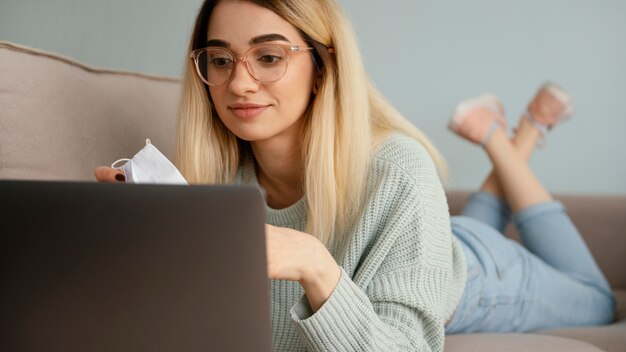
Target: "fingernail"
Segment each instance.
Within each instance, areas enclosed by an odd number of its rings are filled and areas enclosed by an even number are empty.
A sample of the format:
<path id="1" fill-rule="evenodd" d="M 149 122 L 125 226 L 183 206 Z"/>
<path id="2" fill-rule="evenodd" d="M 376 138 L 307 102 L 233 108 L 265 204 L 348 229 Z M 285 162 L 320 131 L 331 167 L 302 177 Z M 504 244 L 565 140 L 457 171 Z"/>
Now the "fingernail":
<path id="1" fill-rule="evenodd" d="M 125 182 L 126 179 L 124 174 L 118 173 L 120 174 L 116 174 L 115 177 L 116 181 L 121 182 Z"/>

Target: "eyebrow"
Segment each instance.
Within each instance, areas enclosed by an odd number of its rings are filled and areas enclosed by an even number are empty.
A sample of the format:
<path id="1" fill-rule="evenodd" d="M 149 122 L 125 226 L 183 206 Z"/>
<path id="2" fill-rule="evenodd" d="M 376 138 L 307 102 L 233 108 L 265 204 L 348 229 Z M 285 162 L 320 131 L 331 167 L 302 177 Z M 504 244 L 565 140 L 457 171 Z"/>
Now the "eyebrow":
<path id="1" fill-rule="evenodd" d="M 280 34 L 274 33 L 266 34 L 255 37 L 250 40 L 248 44 L 253 45 L 273 41 L 282 41 L 289 42 L 289 40 L 284 36 Z M 227 41 L 216 39 L 211 39 L 206 42 L 206 46 L 212 46 L 223 47 L 227 48 L 231 46 Z"/>
<path id="2" fill-rule="evenodd" d="M 251 45 L 258 44 L 271 41 L 284 41 L 289 42 L 289 40 L 284 36 L 280 34 L 274 33 L 271 34 L 267 34 L 255 37 L 249 41 L 250 46 Z"/>

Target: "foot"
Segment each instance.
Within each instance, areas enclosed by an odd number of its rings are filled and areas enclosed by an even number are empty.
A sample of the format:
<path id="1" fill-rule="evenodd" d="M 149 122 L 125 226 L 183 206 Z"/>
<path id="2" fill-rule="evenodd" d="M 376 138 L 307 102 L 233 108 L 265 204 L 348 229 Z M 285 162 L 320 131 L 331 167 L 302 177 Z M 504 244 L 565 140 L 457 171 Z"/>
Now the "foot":
<path id="1" fill-rule="evenodd" d="M 498 98 L 490 94 L 483 94 L 481 96 L 463 101 L 458 104 L 453 114 L 449 125 L 449 129 L 467 140 L 476 144 L 486 145 L 494 130 L 498 128 L 506 130 L 507 126 L 502 105 Z"/>
<path id="2" fill-rule="evenodd" d="M 545 136 L 549 130 L 559 123 L 569 118 L 573 112 L 570 96 L 561 88 L 552 82 L 547 82 L 539 88 L 534 98 L 529 102 L 525 116 Z"/>

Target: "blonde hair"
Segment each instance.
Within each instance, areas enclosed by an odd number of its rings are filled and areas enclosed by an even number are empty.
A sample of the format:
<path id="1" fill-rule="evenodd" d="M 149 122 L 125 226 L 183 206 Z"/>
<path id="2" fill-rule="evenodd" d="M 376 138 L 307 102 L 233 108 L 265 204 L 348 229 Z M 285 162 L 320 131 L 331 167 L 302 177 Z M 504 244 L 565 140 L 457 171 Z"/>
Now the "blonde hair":
<path id="1" fill-rule="evenodd" d="M 355 36 L 349 23 L 334 0 L 250 0 L 273 11 L 299 30 L 304 40 L 316 48 L 314 55 L 321 75 L 317 93 L 310 103 L 303 139 L 304 181 L 303 189 L 308 205 L 308 232 L 327 245 L 341 239 L 335 236 L 339 233 L 346 233 L 360 212 L 369 165 L 372 153 L 385 136 L 398 130 L 418 140 L 431 155 L 441 175 L 445 176 L 445 164 L 440 154 L 424 135 L 387 102 L 373 85 L 365 72 Z M 188 60 L 183 80 L 183 89 L 178 117 L 175 163 L 189 182 L 212 184 L 232 182 L 243 156 L 248 152 L 249 146 L 240 140 L 223 125 L 211 103 L 207 88 L 196 74 L 192 60 Z M 210 15 L 218 0 L 207 0 L 200 9 L 188 52 L 204 46 Z"/>

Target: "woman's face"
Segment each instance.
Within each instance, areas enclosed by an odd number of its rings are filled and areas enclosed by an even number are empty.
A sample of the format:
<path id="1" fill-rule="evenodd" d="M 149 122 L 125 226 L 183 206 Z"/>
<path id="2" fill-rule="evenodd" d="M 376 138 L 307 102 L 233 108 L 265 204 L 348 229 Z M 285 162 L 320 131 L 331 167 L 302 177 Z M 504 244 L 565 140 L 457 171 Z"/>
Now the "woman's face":
<path id="1" fill-rule="evenodd" d="M 239 61 L 235 64 L 230 80 L 220 85 L 208 87 L 212 100 L 219 117 L 226 127 L 241 139 L 256 142 L 285 137 L 292 139 L 301 129 L 302 117 L 308 106 L 315 77 L 314 65 L 311 53 L 307 52 L 289 56 L 287 70 L 284 76 L 276 82 L 268 83 L 261 83 L 255 80 L 246 69 L 245 65 Z M 276 44 L 291 44 L 301 46 L 307 46 L 295 27 L 270 10 L 247 1 L 224 0 L 219 2 L 212 13 L 208 30 L 208 39 L 211 43 L 217 39 L 238 57 L 244 54 L 252 45 L 260 42 Z"/>

